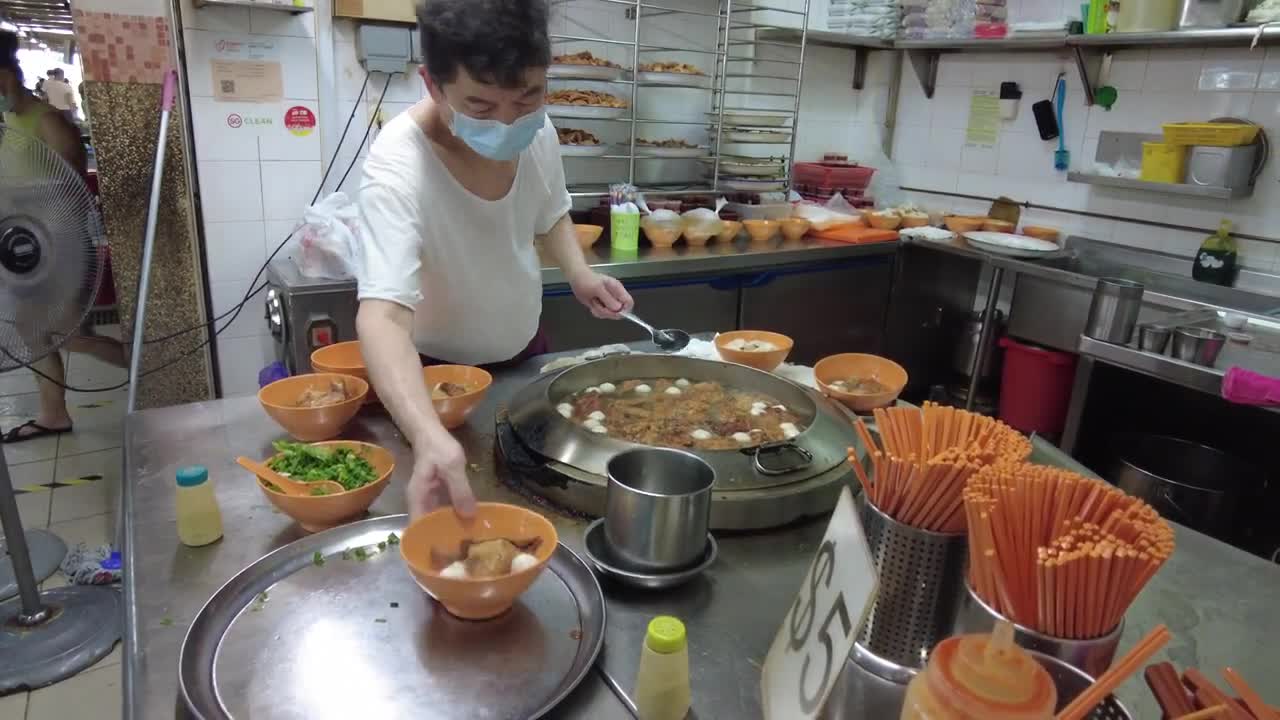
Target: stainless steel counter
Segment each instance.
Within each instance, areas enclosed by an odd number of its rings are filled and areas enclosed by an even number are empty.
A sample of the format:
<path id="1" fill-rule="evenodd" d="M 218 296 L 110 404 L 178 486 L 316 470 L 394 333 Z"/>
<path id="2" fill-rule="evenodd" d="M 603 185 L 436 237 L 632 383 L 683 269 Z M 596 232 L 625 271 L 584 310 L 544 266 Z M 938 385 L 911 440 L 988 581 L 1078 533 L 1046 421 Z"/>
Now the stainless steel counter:
<path id="1" fill-rule="evenodd" d="M 172 718 L 175 706 L 177 657 L 186 627 L 208 597 L 230 577 L 271 550 L 301 536 L 296 524 L 267 505 L 249 474 L 234 465 L 235 456 L 265 457 L 280 431 L 251 397 L 145 411 L 130 417 L 126 430 L 126 601 L 125 718 Z M 645 623 L 653 614 L 672 613 L 688 623 L 695 713 L 698 718 L 758 718 L 760 665 L 824 530 L 824 522 L 809 522 L 773 533 L 721 536 L 719 560 L 705 576 L 678 590 L 651 593 L 626 590 L 607 584 L 608 628 L 598 674 L 590 675 L 557 717 L 608 720 L 630 716 L 608 686 L 627 692 L 632 688 Z M 1273 704 L 1280 704 L 1280 687 L 1265 682 L 1280 659 L 1273 641 L 1280 629 L 1272 600 L 1280 594 L 1280 569 L 1200 534 L 1179 528 L 1177 553 L 1145 591 L 1127 619 L 1125 647 L 1157 623 L 1167 623 L 1176 636 L 1164 655 L 1178 663 L 1214 671 L 1230 663 L 1256 684 Z M 468 454 L 473 485 L 482 499 L 527 502 L 499 482 L 495 465 L 493 427 L 496 407 L 534 377 L 543 360 L 497 375 L 489 396 L 458 435 Z M 206 465 L 215 484 L 226 527 L 224 540 L 204 548 L 185 548 L 176 540 L 172 477 L 178 466 L 194 463 Z M 377 442 L 393 450 L 399 459 L 392 485 L 372 507 L 373 514 L 403 513 L 410 452 L 390 422 L 377 412 L 366 412 L 350 425 L 347 437 Z M 1122 700 L 1141 718 L 1156 717 L 1154 705 L 1141 681 L 1131 681 L 1121 691 Z M 579 551 L 586 523 L 552 513 L 563 542 Z"/>
<path id="2" fill-rule="evenodd" d="M 897 242 L 854 244 L 807 238 L 792 243 L 780 238 L 764 243 L 755 243 L 740 239 L 732 243 L 713 242 L 703 247 L 683 245 L 673 248 L 642 247 L 636 252 L 616 251 L 602 241 L 586 252 L 586 258 L 593 268 L 619 279 L 666 277 L 702 273 L 734 273 L 804 263 L 811 263 L 873 255 L 890 255 L 896 252 Z M 543 256 L 542 278 L 544 286 L 563 285 L 566 281 L 561 270 Z"/>

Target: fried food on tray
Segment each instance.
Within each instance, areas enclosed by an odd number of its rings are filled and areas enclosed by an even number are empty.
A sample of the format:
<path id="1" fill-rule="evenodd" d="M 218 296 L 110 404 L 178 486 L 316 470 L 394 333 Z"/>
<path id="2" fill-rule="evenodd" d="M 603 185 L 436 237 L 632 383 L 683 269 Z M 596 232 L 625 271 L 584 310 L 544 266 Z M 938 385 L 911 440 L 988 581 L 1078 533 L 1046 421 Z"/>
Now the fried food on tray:
<path id="1" fill-rule="evenodd" d="M 584 145 L 595 146 L 600 144 L 600 140 L 593 134 L 585 130 L 569 128 L 557 128 L 559 143 L 563 145 Z"/>
<path id="2" fill-rule="evenodd" d="M 314 408 L 342 403 L 348 399 L 344 381 L 335 379 L 331 381 L 330 386 L 325 388 L 308 387 L 299 397 L 296 403 L 297 407 Z"/>
<path id="3" fill-rule="evenodd" d="M 636 143 L 639 146 L 665 148 L 684 148 L 689 149 L 699 147 L 682 139 L 671 138 L 660 140 L 655 140 L 644 138 L 637 138 Z"/>
<path id="4" fill-rule="evenodd" d="M 589 51 L 582 51 L 577 53 L 552 56 L 552 65 L 577 65 L 620 69 L 621 66 L 606 59 L 602 58 L 596 57 Z"/>
<path id="5" fill-rule="evenodd" d="M 697 75 L 704 75 L 705 73 L 695 66 L 686 63 L 676 62 L 661 62 L 643 63 L 639 65 L 640 72 L 671 73 Z"/>
<path id="6" fill-rule="evenodd" d="M 478 541 L 464 539 L 456 556 L 431 548 L 432 560 L 443 576 L 455 578 L 488 579 L 522 571 L 537 564 L 537 559 L 534 555 L 541 544 L 541 537 L 525 540 L 513 540 L 505 538 L 496 538 Z"/>
<path id="7" fill-rule="evenodd" d="M 590 90 L 572 89 L 550 91 L 546 94 L 546 104 L 618 108 L 628 108 L 628 102 L 608 93 Z"/>
<path id="8" fill-rule="evenodd" d="M 445 400 L 453 397 L 457 397 L 467 393 L 471 390 L 465 385 L 447 382 L 442 382 L 431 388 L 431 395 L 433 400 Z"/>

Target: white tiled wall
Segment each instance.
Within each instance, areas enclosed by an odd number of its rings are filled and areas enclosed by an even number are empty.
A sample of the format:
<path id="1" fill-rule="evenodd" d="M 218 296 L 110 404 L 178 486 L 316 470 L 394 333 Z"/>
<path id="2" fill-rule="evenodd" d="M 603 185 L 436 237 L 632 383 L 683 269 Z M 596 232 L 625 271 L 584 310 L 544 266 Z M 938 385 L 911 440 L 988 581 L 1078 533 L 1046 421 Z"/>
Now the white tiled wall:
<path id="1" fill-rule="evenodd" d="M 1231 218 L 1240 232 L 1280 239 L 1280 172 L 1273 161 L 1264 171 L 1251 198 L 1229 201 L 1215 201 L 1070 183 L 1052 166 L 1056 143 L 1039 140 L 1030 105 L 1049 96 L 1058 73 L 1065 72 L 1068 86 L 1064 135 L 1073 170 L 1090 170 L 1101 130 L 1159 133 L 1161 122 L 1231 116 L 1246 118 L 1264 125 L 1274 138 L 1280 135 L 1280 50 L 1215 49 L 1131 50 L 1116 53 L 1108 81 L 1120 94 L 1112 110 L 1087 106 L 1071 58 L 1057 52 L 944 54 L 933 99 L 926 99 L 910 66 L 904 69 L 893 156 L 907 187 L 992 197 L 1001 195 L 1050 206 L 1111 216 L 1103 219 L 1033 210 L 1025 212 L 1025 218 L 1098 239 L 1191 256 L 1204 238 L 1206 232 L 1167 230 L 1125 221 L 1134 219 L 1213 229 L 1222 218 Z M 991 149 L 963 146 L 970 99 L 974 90 L 998 90 L 1001 81 L 1018 81 L 1024 94 L 1017 120 L 1002 123 L 998 143 Z M 1278 271 L 1276 243 L 1244 242 L 1242 256 L 1246 267 Z M 929 207 L 967 212 L 985 209 L 985 203 L 960 201 L 938 195 L 921 194 L 914 199 Z"/>

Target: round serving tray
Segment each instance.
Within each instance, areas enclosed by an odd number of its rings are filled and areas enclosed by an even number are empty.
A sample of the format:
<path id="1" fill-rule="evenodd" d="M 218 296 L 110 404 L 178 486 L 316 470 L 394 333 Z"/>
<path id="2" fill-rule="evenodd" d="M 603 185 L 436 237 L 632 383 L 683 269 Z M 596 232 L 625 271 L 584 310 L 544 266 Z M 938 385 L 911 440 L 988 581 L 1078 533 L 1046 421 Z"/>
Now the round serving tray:
<path id="1" fill-rule="evenodd" d="M 238 718 L 309 719 L 328 717 L 541 718 L 567 696 L 591 669 L 604 643 L 605 606 L 601 588 L 587 564 L 561 544 L 543 573 L 507 614 L 485 622 L 454 619 L 416 585 L 389 536 L 403 531 L 408 517 L 397 515 L 356 522 L 301 539 L 264 556 L 231 579 L 212 596 L 193 621 L 182 646 L 179 663 L 179 694 L 192 716 L 201 720 Z"/>

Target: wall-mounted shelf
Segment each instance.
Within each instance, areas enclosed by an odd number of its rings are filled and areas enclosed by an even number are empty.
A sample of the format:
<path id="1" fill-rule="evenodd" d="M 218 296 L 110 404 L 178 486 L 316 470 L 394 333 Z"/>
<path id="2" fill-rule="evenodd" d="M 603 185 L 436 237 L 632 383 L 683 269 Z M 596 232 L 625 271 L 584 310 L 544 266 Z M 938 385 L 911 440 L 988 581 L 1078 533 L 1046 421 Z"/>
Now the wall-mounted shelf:
<path id="1" fill-rule="evenodd" d="M 294 14 L 313 12 L 315 7 L 281 3 L 264 2 L 252 0 L 193 0 L 194 7 L 198 8 L 209 7 L 229 7 L 248 8 L 283 12 Z"/>
<path id="2" fill-rule="evenodd" d="M 859 36 L 827 31 L 809 30 L 804 33 L 806 43 L 814 45 L 851 49 L 855 50 L 855 61 L 852 88 L 858 90 L 864 89 L 866 71 L 870 50 L 894 50 L 894 39 Z M 801 31 L 788 29 L 770 29 L 758 31 L 757 37 L 762 40 L 772 42 L 799 42 L 801 38 Z"/>
<path id="3" fill-rule="evenodd" d="M 1182 183 L 1163 183 L 1070 171 L 1066 179 L 1071 182 L 1126 189 L 1148 191 L 1176 195 L 1215 199 L 1230 199 L 1246 197 L 1252 194 L 1253 187 L 1233 188 L 1204 186 Z"/>

